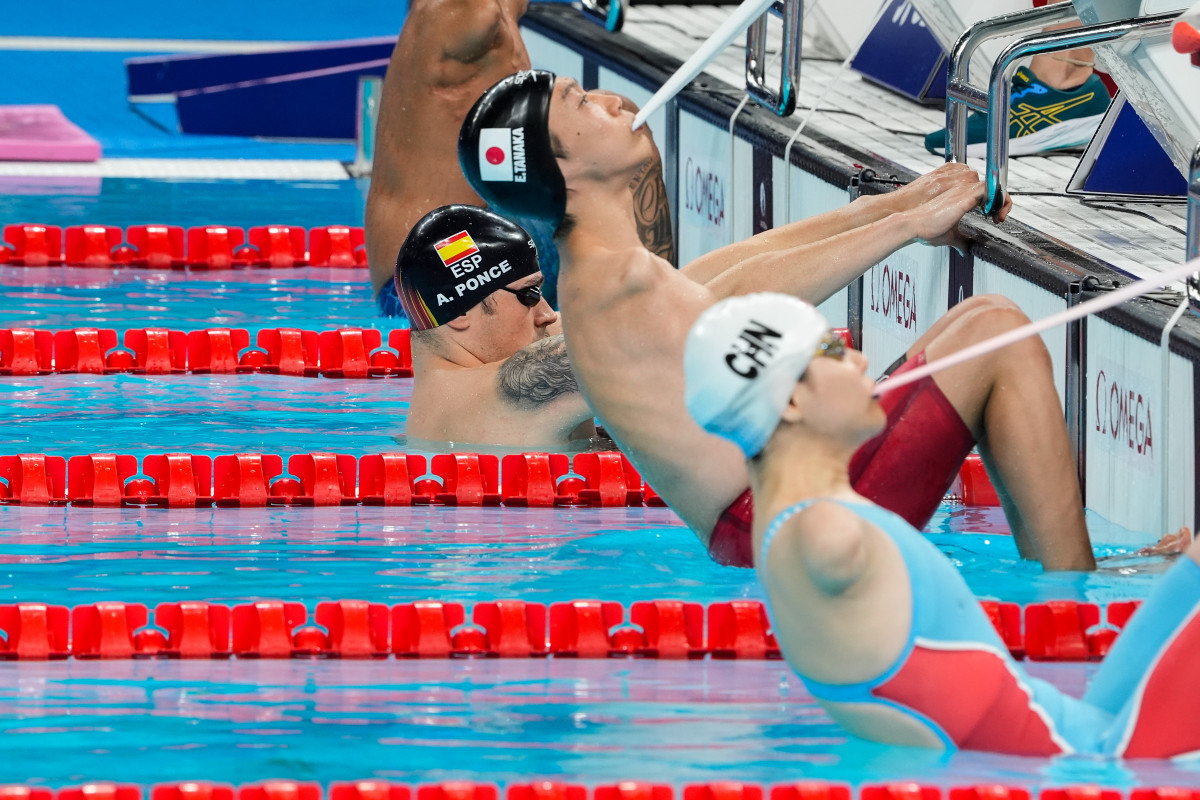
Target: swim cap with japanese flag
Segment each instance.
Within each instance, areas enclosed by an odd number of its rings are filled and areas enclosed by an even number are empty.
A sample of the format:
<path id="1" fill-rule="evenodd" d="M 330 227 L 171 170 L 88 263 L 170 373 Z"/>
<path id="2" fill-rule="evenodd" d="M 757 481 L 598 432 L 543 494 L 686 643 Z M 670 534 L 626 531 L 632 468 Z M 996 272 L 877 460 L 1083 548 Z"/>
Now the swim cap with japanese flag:
<path id="1" fill-rule="evenodd" d="M 690 414 L 706 430 L 738 445 L 748 459 L 758 454 L 773 434 L 795 386 L 806 369 L 819 344 L 830 329 L 828 323 L 814 307 L 788 294 L 758 293 L 726 299 L 705 310 L 691 328 L 684 348 L 685 401 Z"/>
<path id="2" fill-rule="evenodd" d="M 565 212 L 566 187 L 551 145 L 548 120 L 555 75 L 547 71 L 529 70 L 505 78 L 487 90 L 468 113 L 461 129 L 458 143 L 459 159 L 464 174 L 474 189 L 491 207 L 509 214 L 546 220 L 558 224 Z"/>
<path id="3" fill-rule="evenodd" d="M 517 280 L 539 272 L 538 254 L 534 242 L 520 226 L 492 212 L 474 206 L 452 205 L 436 209 L 425 216 L 413 227 L 401 248 L 396 263 L 395 281 L 399 300 L 414 330 L 425 330 L 442 325 L 465 312 L 496 291 Z"/>

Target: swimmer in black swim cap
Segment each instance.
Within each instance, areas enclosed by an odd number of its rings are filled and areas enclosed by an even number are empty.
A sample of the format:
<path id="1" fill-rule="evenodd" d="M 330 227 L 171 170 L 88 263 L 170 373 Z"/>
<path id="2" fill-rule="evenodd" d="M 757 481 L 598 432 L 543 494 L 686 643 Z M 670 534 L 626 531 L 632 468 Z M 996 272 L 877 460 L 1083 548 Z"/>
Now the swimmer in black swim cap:
<path id="1" fill-rule="evenodd" d="M 422 439 L 424 449 L 443 450 L 450 441 L 478 450 L 482 444 L 499 445 L 517 452 L 543 451 L 560 452 L 596 435 L 591 412 L 580 394 L 561 334 L 558 315 L 541 295 L 543 281 L 534 244 L 522 228 L 492 212 L 473 206 L 456 205 L 437 208 L 416 223 L 400 250 L 395 281 L 397 293 L 412 324 L 411 345 L 414 378 L 405 430 L 409 443 Z"/>
<path id="2" fill-rule="evenodd" d="M 563 177 L 555 158 L 561 148 L 554 147 L 549 130 L 549 111 L 555 84 L 555 74 L 541 70 L 527 70 L 504 78 L 484 93 L 468 113 L 461 130 L 458 143 L 460 164 L 471 186 L 491 205 L 509 212 L 557 222 L 564 215 L 566 190 Z"/>
<path id="3" fill-rule="evenodd" d="M 643 165 L 657 161 L 653 140 L 644 126 L 635 132 L 630 126 L 637 107 L 617 94 L 600 90 L 585 92 L 575 80 L 532 69 L 509 76 L 486 91 L 467 115 L 459 136 L 459 158 L 463 171 L 475 191 L 498 211 L 560 223 L 566 213 L 568 187 L 576 177 L 595 182 L 617 177 L 623 190 Z"/>
<path id="4" fill-rule="evenodd" d="M 461 315 L 497 291 L 509 290 L 524 307 L 532 308 L 541 301 L 540 286 L 511 290 L 508 285 L 534 274 L 540 274 L 537 249 L 532 239 L 520 226 L 484 209 L 465 205 L 452 205 L 434 209 L 414 226 L 402 246 L 396 261 L 395 279 L 398 296 L 414 330 L 421 331 L 441 326 Z"/>

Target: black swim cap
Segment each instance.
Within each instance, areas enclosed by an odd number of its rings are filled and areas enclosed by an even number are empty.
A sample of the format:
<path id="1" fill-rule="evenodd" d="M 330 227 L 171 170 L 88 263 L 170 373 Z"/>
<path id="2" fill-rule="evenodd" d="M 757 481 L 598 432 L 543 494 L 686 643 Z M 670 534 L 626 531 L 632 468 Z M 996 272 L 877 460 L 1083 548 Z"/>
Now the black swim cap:
<path id="1" fill-rule="evenodd" d="M 503 79 L 484 93 L 465 118 L 458 141 L 459 160 L 464 174 L 474 189 L 491 206 L 511 214 L 548 220 L 557 224 L 565 213 L 566 185 L 552 150 L 548 125 L 549 108 L 555 80 L 554 73 L 538 70 L 521 71 Z"/>
<path id="2" fill-rule="evenodd" d="M 462 314 L 502 287 L 540 271 L 535 243 L 520 226 L 486 209 L 465 205 L 448 205 L 431 211 L 412 228 L 397 257 L 395 281 L 400 302 L 414 330 L 425 330 L 440 326 Z"/>

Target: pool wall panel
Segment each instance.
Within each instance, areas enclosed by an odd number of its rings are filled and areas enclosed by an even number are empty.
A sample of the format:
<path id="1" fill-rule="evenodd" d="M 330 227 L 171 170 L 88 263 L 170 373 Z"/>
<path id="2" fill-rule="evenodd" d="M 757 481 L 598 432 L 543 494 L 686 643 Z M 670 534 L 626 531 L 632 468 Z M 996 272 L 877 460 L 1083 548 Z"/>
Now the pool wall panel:
<path id="1" fill-rule="evenodd" d="M 679 263 L 684 264 L 733 241 L 731 232 L 732 224 L 727 214 L 730 189 L 729 177 L 731 144 L 728 132 L 685 111 L 679 112 L 677 207 L 678 229 L 677 247 Z"/>
<path id="2" fill-rule="evenodd" d="M 1085 392 L 1088 505 L 1109 520 L 1130 529 L 1144 528 L 1162 533 L 1190 523 L 1194 515 L 1189 465 L 1194 464 L 1194 440 L 1190 433 L 1194 405 L 1192 363 L 1172 353 L 1169 363 L 1170 385 L 1166 388 L 1160 347 L 1101 319 L 1088 320 Z"/>
<path id="3" fill-rule="evenodd" d="M 920 244 L 912 244 L 897 251 L 869 270 L 863 277 L 863 349 L 877 373 L 903 355 L 931 325 L 947 311 L 948 281 L 948 248 L 933 248 Z"/>

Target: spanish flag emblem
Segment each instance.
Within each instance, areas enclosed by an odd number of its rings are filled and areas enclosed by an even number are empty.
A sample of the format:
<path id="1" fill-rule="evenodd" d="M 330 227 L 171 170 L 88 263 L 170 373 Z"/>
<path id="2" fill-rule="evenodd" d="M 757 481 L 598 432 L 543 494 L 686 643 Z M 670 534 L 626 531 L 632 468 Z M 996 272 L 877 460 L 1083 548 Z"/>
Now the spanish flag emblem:
<path id="1" fill-rule="evenodd" d="M 469 234 L 465 230 L 436 243 L 434 246 L 442 262 L 448 267 L 478 252 L 478 249 Z"/>

